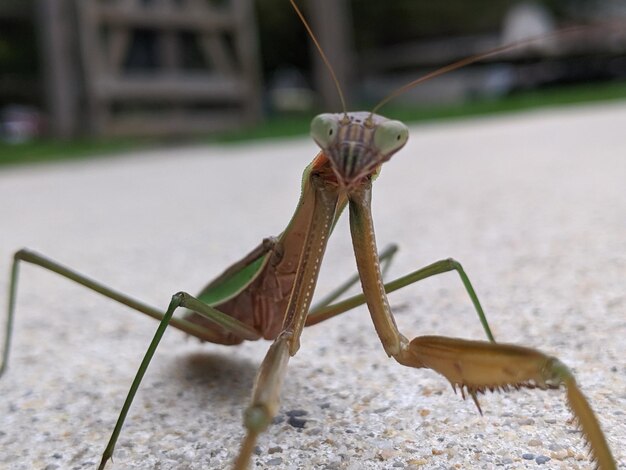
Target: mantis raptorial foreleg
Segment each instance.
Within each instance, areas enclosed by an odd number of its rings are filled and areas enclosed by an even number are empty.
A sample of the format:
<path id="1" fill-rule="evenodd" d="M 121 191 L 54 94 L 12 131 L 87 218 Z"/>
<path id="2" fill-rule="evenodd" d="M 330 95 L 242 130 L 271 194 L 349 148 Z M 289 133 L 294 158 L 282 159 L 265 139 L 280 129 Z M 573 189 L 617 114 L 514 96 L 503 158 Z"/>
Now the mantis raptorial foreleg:
<path id="1" fill-rule="evenodd" d="M 478 409 L 482 413 L 476 394 L 488 391 L 516 389 L 525 387 L 542 389 L 566 387 L 568 404 L 575 415 L 581 430 L 590 445 L 590 451 L 600 468 L 607 469 L 616 468 L 607 443 L 601 431 L 599 424 L 586 399 L 580 390 L 572 373 L 559 359 L 547 355 L 537 350 L 509 344 L 498 344 L 437 336 L 421 336 L 413 339 L 408 346 L 408 354 L 402 354 L 399 360 L 403 365 L 419 368 L 429 368 L 446 377 L 454 389 L 459 388 L 465 398 L 465 391 L 472 397 Z"/>
<path id="2" fill-rule="evenodd" d="M 270 347 L 258 372 L 250 404 L 244 414 L 244 425 L 246 429 L 246 434 L 234 466 L 234 470 L 245 470 L 248 466 L 257 438 L 271 423 L 278 410 L 281 386 L 287 369 L 288 361 L 291 355 L 289 351 L 293 333 L 286 331 L 279 336 Z"/>
<path id="3" fill-rule="evenodd" d="M 311 180 L 314 191 L 313 205 L 309 229 L 306 234 L 301 255 L 296 272 L 292 290 L 286 310 L 282 331 L 277 337 L 267 353 L 257 375 L 250 404 L 244 414 L 244 424 L 246 431 L 242 446 L 234 466 L 235 470 L 246 470 L 258 435 L 268 427 L 278 410 L 280 391 L 290 356 L 295 355 L 300 345 L 300 337 L 306 321 L 319 272 L 321 259 L 325 251 L 335 215 L 338 196 L 336 186 L 328 183 L 318 176 L 313 176 Z"/>
<path id="4" fill-rule="evenodd" d="M 447 378 L 454 388 L 458 387 L 471 396 L 480 411 L 476 394 L 488 391 L 524 388 L 557 388 L 564 384 L 567 390 L 567 400 L 590 447 L 592 455 L 601 469 L 616 469 L 615 463 L 599 424 L 586 399 L 577 386 L 574 376 L 562 362 L 535 349 L 518 346 L 435 336 L 420 336 L 410 341 L 398 330 L 388 302 L 377 257 L 373 221 L 371 213 L 371 183 L 352 193 L 349 201 L 351 233 L 363 290 L 375 328 L 387 354 L 403 365 L 416 368 L 430 368 Z"/>

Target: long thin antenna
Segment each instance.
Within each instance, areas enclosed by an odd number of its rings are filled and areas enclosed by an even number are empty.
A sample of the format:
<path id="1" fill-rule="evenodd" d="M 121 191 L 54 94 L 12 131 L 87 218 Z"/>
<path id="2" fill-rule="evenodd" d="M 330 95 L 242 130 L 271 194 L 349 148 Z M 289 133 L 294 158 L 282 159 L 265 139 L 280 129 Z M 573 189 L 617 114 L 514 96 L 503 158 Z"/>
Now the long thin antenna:
<path id="1" fill-rule="evenodd" d="M 314 43 L 331 75 L 334 82 L 340 98 L 342 105 L 344 115 L 347 117 L 347 109 L 345 99 L 338 80 L 332 67 L 329 61 L 317 39 L 311 28 L 306 20 L 304 16 L 296 4 L 294 0 L 289 0 L 292 6 L 296 12 L 307 31 L 309 35 Z"/>
<path id="2" fill-rule="evenodd" d="M 551 33 L 533 37 L 509 44 L 497 47 L 489 51 L 464 58 L 444 66 L 420 77 L 400 87 L 395 90 L 382 100 L 371 110 L 371 116 L 384 105 L 393 99 L 417 85 L 434 78 L 463 67 L 507 51 L 513 49 L 520 47 L 542 40 L 546 40 L 556 36 L 572 33 L 591 28 L 591 26 L 581 25 L 583 26 L 574 26 L 558 30 Z"/>

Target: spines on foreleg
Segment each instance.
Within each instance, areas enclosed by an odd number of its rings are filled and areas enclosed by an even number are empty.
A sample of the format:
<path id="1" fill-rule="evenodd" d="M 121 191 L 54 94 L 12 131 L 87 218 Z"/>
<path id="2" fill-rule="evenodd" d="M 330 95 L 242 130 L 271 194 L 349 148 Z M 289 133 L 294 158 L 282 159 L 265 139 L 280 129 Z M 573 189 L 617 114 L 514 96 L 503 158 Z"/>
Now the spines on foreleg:
<path id="1" fill-rule="evenodd" d="M 537 350 L 509 344 L 497 344 L 480 341 L 474 341 L 436 336 L 424 336 L 413 339 L 404 353 L 396 359 L 405 365 L 430 368 L 441 374 L 449 380 L 454 390 L 459 389 L 463 397 L 470 395 L 481 413 L 477 395 L 489 391 L 506 391 L 523 388 L 559 388 L 562 384 L 566 388 L 568 404 L 572 410 L 590 450 L 591 457 L 599 469 L 606 470 L 617 469 L 608 445 L 597 419 L 586 399 L 578 387 L 572 374 L 566 366 L 556 358 L 548 356 Z"/>

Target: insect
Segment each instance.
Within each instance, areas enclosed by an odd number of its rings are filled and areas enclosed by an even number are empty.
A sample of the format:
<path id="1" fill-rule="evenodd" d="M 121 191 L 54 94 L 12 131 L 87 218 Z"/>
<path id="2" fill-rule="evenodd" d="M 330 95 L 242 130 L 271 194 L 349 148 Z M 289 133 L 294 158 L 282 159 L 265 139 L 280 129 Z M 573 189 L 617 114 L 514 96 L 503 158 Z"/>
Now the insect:
<path id="1" fill-rule="evenodd" d="M 384 292 L 370 212 L 371 184 L 383 164 L 404 146 L 408 137 L 407 128 L 400 122 L 388 120 L 371 112 L 320 115 L 312 122 L 312 134 L 322 150 L 305 171 L 300 202 L 287 229 L 277 239 L 268 239 L 210 284 L 196 297 L 183 293 L 175 294 L 165 314 L 86 278 L 46 258 L 26 250 L 16 253 L 16 260 L 36 264 L 65 276 L 160 320 L 161 324 L 141 366 L 101 462 L 102 469 L 111 456 L 124 419 L 147 366 L 168 323 L 199 339 L 222 344 L 234 344 L 263 337 L 274 340 L 260 368 L 251 404 L 245 414 L 246 435 L 234 468 L 242 469 L 247 467 L 257 438 L 269 424 L 277 409 L 281 383 L 290 357 L 297 352 L 303 326 L 319 322 L 366 301 L 385 352 L 402 365 L 417 368 L 429 368 L 438 372 L 478 404 L 477 395 L 486 389 L 504 389 L 520 387 L 552 388 L 565 384 L 569 401 L 600 468 L 615 468 L 611 453 L 595 418 L 567 368 L 558 360 L 531 349 L 491 342 L 481 342 L 430 336 L 418 337 L 410 341 L 398 330 Z M 364 295 L 336 305 L 327 300 L 322 307 L 310 310 L 311 297 L 328 237 L 344 207 L 349 209 L 353 242 Z M 461 265 L 452 260 L 443 260 L 386 285 L 386 290 L 390 291 L 443 272 L 457 271 L 481 319 L 488 338 L 493 338 L 477 296 Z M 10 305 L 14 305 L 18 262 L 13 269 Z M 170 317 L 179 306 L 194 311 L 182 319 Z M 385 252 L 380 257 L 387 260 L 392 252 Z"/>

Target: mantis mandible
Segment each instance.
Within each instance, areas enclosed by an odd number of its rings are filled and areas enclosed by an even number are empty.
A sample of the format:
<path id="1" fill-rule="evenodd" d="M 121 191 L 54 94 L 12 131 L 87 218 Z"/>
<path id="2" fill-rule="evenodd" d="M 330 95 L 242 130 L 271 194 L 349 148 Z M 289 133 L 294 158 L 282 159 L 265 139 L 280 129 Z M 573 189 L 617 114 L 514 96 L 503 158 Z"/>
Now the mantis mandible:
<path id="1" fill-rule="evenodd" d="M 616 468 L 609 449 L 595 417 L 568 369 L 557 359 L 532 349 L 495 342 L 477 296 L 461 265 L 453 260 L 442 260 L 399 279 L 384 284 L 378 259 L 388 260 L 393 250 L 377 253 L 370 207 L 371 186 L 382 165 L 404 146 L 408 138 L 407 126 L 371 112 L 321 114 L 312 121 L 312 135 L 322 149 L 304 172 L 301 198 L 289 224 L 279 237 L 265 241 L 195 296 L 183 292 L 175 294 L 165 313 L 91 280 L 40 255 L 23 249 L 15 254 L 9 300 L 9 322 L 1 372 L 6 368 L 17 284 L 18 264 L 24 262 L 39 265 L 157 319 L 161 322 L 129 393 L 110 441 L 101 460 L 100 468 L 104 468 L 113 451 L 132 401 L 162 335 L 168 324 L 202 340 L 231 345 L 261 338 L 274 340 L 259 370 L 251 403 L 243 416 L 246 432 L 235 469 L 247 468 L 257 437 L 264 431 L 277 411 L 281 383 L 290 357 L 297 353 L 303 328 L 330 318 L 363 303 L 367 303 L 376 330 L 386 353 L 399 363 L 408 367 L 433 369 L 470 396 L 478 407 L 477 395 L 485 390 L 524 387 L 553 388 L 565 385 L 568 402 L 578 420 L 599 467 L 603 469 Z M 490 341 L 484 342 L 429 336 L 408 339 L 398 330 L 386 297 L 387 293 L 431 276 L 450 271 L 457 271 L 471 299 Z M 339 216 L 345 207 L 349 207 L 351 232 L 363 294 L 339 303 L 327 300 L 319 307 L 311 309 L 310 304 L 326 242 Z M 172 316 L 181 307 L 190 311 L 182 320 Z"/>

